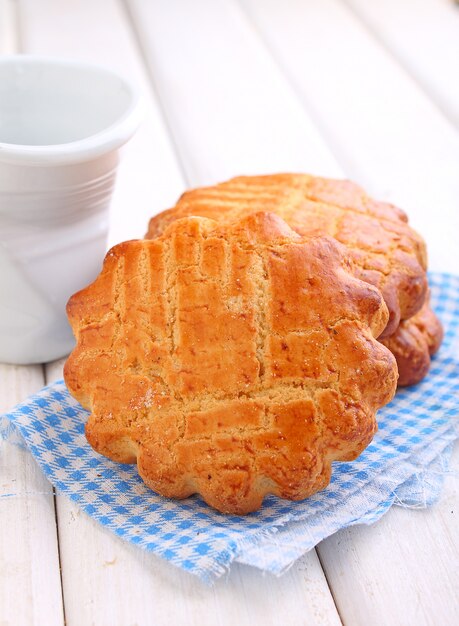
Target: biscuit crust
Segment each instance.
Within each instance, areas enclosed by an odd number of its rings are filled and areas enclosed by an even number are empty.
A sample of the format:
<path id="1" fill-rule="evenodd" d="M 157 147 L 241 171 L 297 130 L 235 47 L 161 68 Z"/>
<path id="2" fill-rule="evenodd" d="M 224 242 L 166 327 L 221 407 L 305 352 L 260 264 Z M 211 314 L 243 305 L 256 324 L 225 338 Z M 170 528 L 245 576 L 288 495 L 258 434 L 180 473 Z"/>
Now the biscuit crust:
<path id="1" fill-rule="evenodd" d="M 146 238 L 158 237 L 172 221 L 182 217 L 194 215 L 211 218 L 223 223 L 230 223 L 249 213 L 264 211 L 274 212 L 288 223 L 293 230 L 306 237 L 329 235 L 345 245 L 351 253 L 355 276 L 375 286 L 381 291 L 389 311 L 389 320 L 381 335 L 382 338 L 392 335 L 398 327 L 401 320 L 408 319 L 417 313 L 423 305 L 427 294 L 427 282 L 426 273 L 427 255 L 424 241 L 409 225 L 405 213 L 393 205 L 373 200 L 356 184 L 346 180 L 337 180 L 311 176 L 306 174 L 278 174 L 261 176 L 241 176 L 211 187 L 199 188 L 185 192 L 175 207 L 151 218 Z"/>
<path id="2" fill-rule="evenodd" d="M 418 313 L 408 320 L 402 321 L 397 330 L 392 336 L 380 341 L 395 355 L 399 373 L 398 386 L 408 386 L 420 382 L 427 374 L 430 368 L 431 358 L 438 350 L 443 339 L 443 329 L 439 320 L 431 308 L 428 300 Z"/>
<path id="3" fill-rule="evenodd" d="M 351 461 L 369 444 L 376 429 L 375 411 L 394 397 L 398 373 L 392 353 L 375 339 L 387 323 L 388 310 L 377 288 L 352 276 L 346 250 L 331 238 L 313 238 L 305 242 L 274 214 L 256 213 L 228 226 L 200 217 L 174 221 L 158 239 L 124 242 L 107 253 L 102 272 L 94 283 L 73 296 L 68 303 L 68 316 L 78 343 L 65 365 L 65 381 L 71 393 L 91 412 L 85 429 L 89 443 L 100 453 L 122 463 L 137 463 L 141 478 L 158 494 L 181 499 L 198 492 L 208 504 L 225 513 L 244 514 L 258 509 L 268 493 L 292 500 L 301 500 L 329 484 L 332 461 Z"/>

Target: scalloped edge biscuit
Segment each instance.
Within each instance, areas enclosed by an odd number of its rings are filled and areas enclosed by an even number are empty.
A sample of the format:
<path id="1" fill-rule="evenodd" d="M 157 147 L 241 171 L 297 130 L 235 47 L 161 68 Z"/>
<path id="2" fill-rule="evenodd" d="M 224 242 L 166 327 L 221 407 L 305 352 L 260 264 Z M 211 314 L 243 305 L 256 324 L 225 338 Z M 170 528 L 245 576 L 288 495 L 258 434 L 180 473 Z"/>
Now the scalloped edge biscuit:
<path id="1" fill-rule="evenodd" d="M 343 243 L 351 252 L 357 277 L 377 287 L 382 293 L 389 310 L 389 320 L 381 336 L 388 337 L 395 332 L 401 320 L 410 318 L 421 309 L 427 295 L 427 279 L 426 275 L 427 257 L 425 242 L 409 225 L 405 213 L 393 205 L 373 200 L 356 184 L 346 180 L 330 179 L 303 174 L 289 174 L 285 173 L 259 176 L 240 176 L 213 186 L 192 189 L 182 194 L 175 207 L 160 213 L 151 218 L 146 238 L 158 237 L 173 220 L 192 215 L 207 217 L 223 223 L 229 223 L 253 212 L 264 211 L 273 212 L 286 221 L 293 230 L 306 237 L 328 235 Z"/>
<path id="2" fill-rule="evenodd" d="M 332 461 L 351 461 L 369 444 L 376 429 L 375 412 L 395 395 L 397 371 L 393 355 L 375 339 L 387 323 L 388 311 L 378 290 L 352 276 L 345 249 L 331 238 L 314 238 L 305 242 L 275 215 L 259 213 L 226 227 L 204 218 L 187 218 L 174 222 L 159 239 L 124 242 L 108 252 L 100 275 L 91 285 L 74 295 L 68 303 L 68 316 L 78 343 L 65 365 L 65 381 L 72 395 L 91 411 L 86 427 L 87 440 L 98 452 L 120 463 L 137 463 L 140 476 L 151 489 L 167 497 L 184 498 L 198 492 L 209 505 L 224 513 L 244 514 L 258 509 L 267 493 L 298 501 L 325 487 L 330 479 Z"/>

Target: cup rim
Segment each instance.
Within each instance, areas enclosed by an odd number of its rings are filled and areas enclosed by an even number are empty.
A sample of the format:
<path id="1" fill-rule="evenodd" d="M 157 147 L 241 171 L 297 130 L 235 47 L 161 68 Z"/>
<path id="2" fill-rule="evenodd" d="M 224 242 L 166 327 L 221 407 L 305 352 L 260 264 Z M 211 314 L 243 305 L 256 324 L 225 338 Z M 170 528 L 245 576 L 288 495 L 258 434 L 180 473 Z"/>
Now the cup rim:
<path id="1" fill-rule="evenodd" d="M 30 165 L 62 165 L 89 161 L 119 148 L 130 139 L 140 125 L 144 115 L 144 104 L 138 89 L 133 83 L 124 76 L 102 65 L 71 59 L 63 59 L 50 56 L 43 56 L 23 54 L 1 56 L 0 65 L 45 65 L 59 67 L 72 67 L 113 77 L 120 81 L 130 94 L 130 103 L 126 110 L 115 122 L 98 132 L 84 138 L 60 144 L 38 145 L 14 144 L 0 141 L 0 162 Z"/>

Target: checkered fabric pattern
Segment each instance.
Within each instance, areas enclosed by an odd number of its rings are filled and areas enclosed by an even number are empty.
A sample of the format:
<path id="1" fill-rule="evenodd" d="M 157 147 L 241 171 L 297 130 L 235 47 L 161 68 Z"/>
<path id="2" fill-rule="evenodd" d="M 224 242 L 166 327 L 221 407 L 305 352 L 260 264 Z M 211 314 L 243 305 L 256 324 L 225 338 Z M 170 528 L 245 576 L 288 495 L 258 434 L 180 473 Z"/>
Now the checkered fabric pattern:
<path id="1" fill-rule="evenodd" d="M 459 435 L 457 416 L 459 412 L 459 277 L 433 273 L 431 280 L 433 304 L 445 327 L 445 340 L 438 356 L 434 358 L 430 374 L 421 384 L 398 392 L 393 402 L 378 413 L 379 430 L 372 443 L 358 459 L 351 463 L 334 463 L 332 482 L 327 489 L 302 502 L 291 502 L 268 496 L 261 510 L 245 517 L 225 516 L 212 510 L 197 496 L 181 501 L 172 501 L 159 496 L 148 489 L 138 477 L 135 466 L 119 465 L 95 453 L 84 439 L 84 426 L 88 413 L 70 396 L 62 380 L 50 386 L 9 412 L 2 421 L 5 437 L 15 427 L 53 485 L 109 530 L 128 541 L 156 554 L 208 582 L 225 572 L 234 560 L 279 574 L 296 559 L 337 530 L 358 523 L 370 524 L 380 518 L 392 504 L 421 507 L 431 504 L 439 494 L 453 442 Z"/>

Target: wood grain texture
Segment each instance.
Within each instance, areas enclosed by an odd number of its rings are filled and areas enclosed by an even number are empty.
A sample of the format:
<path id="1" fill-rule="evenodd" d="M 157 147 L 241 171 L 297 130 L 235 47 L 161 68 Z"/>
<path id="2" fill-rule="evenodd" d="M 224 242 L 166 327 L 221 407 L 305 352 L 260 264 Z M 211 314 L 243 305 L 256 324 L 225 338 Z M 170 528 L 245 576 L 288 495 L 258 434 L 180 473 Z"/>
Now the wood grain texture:
<path id="1" fill-rule="evenodd" d="M 459 127 L 459 80 L 457 61 L 459 57 L 459 8 L 454 0 L 406 0 L 402 2 L 395 0 L 380 0 L 369 2 L 362 0 L 344 0 L 373 35 L 419 84 L 426 93 L 455 125 Z"/>
<path id="2" fill-rule="evenodd" d="M 443 626 L 453 626 L 459 623 L 458 585 L 459 575 L 459 506 L 459 446 L 457 442 L 451 464 L 451 470 L 438 503 L 432 507 L 422 510 L 394 507 L 375 525 L 356 527 L 341 531 L 320 544 L 318 550 L 342 618 L 345 624 L 359 625 L 428 626 L 439 624 Z"/>
<path id="3" fill-rule="evenodd" d="M 0 441 L 0 624 L 7 626 L 23 626 L 47 624 L 51 626 L 63 625 L 63 617 L 57 536 L 55 518 L 53 489 L 28 451 L 10 443 Z M 42 366 L 20 366 L 0 365 L 0 413 L 6 411 L 22 400 L 42 387 L 44 382 Z"/>
<path id="4" fill-rule="evenodd" d="M 290 0 L 288 12 L 275 0 L 240 0 L 249 18 L 289 80 L 335 154 L 346 175 L 364 186 L 375 198 L 390 201 L 408 212 L 411 224 L 427 239 L 430 269 L 457 272 L 457 256 L 452 253 L 456 249 L 459 218 L 456 201 L 459 196 L 459 135 L 425 93 L 378 42 L 347 7 L 338 0 Z M 385 1 L 364 3 L 368 10 L 375 7 L 384 13 Z M 413 2 L 408 2 L 414 16 L 417 12 Z"/>
<path id="5" fill-rule="evenodd" d="M 297 100 L 292 90 L 259 40 L 237 4 L 231 0 L 172 1 L 166 5 L 161 1 L 145 2 L 134 0 L 127 2 L 151 75 L 154 79 L 179 153 L 187 175 L 187 182 L 194 186 L 216 182 L 240 174 L 269 173 L 280 171 L 309 171 L 331 176 L 339 174 L 336 162 Z"/>

